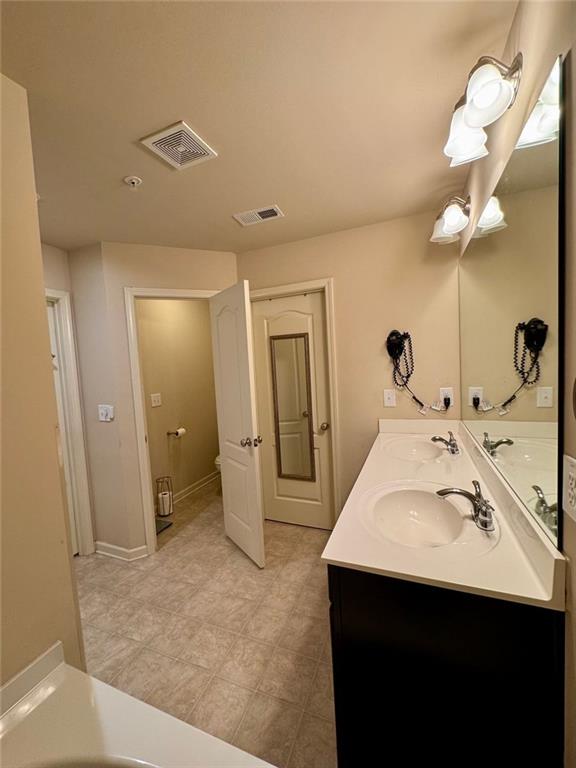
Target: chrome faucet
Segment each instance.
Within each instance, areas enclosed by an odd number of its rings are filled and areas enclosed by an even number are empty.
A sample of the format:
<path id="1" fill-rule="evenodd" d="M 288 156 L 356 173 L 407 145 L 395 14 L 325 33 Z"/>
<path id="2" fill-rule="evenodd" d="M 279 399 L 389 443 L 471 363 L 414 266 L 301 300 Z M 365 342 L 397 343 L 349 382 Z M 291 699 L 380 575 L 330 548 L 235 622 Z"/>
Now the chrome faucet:
<path id="1" fill-rule="evenodd" d="M 488 452 L 490 456 L 495 456 L 497 448 L 502 445 L 506 445 L 510 446 L 514 444 L 513 440 L 506 438 L 500 439 L 496 441 L 490 440 L 488 432 L 484 432 L 483 447 Z"/>
<path id="2" fill-rule="evenodd" d="M 431 439 L 432 442 L 440 442 L 444 444 L 451 455 L 456 455 L 460 452 L 458 444 L 453 434 L 450 430 L 448 433 L 449 437 L 449 441 L 440 436 L 433 436 Z"/>
<path id="3" fill-rule="evenodd" d="M 478 528 L 486 532 L 490 532 L 495 530 L 494 520 L 493 515 L 494 509 L 488 500 L 483 497 L 480 485 L 477 481 L 473 481 L 474 493 L 463 489 L 455 488 L 447 488 L 437 491 L 437 495 L 444 497 L 450 495 L 460 495 L 466 498 L 471 502 L 473 509 L 473 519 Z"/>
<path id="4" fill-rule="evenodd" d="M 543 492 L 540 486 L 534 484 L 532 487 L 536 493 L 537 499 L 535 506 L 535 512 L 551 530 L 556 531 L 558 524 L 558 507 L 557 503 L 549 505 Z"/>

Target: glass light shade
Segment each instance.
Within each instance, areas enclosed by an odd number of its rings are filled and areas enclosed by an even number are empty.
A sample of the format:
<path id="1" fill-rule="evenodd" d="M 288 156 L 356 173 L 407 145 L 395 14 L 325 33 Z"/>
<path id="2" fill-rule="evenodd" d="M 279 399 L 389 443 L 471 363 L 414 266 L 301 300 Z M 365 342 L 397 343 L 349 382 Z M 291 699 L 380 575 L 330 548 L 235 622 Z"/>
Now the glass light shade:
<path id="1" fill-rule="evenodd" d="M 498 224 L 490 227 L 482 228 L 478 226 L 472 236 L 472 239 L 477 239 L 486 237 L 493 233 L 504 229 L 508 226 L 504 220 L 503 220 Z"/>
<path id="2" fill-rule="evenodd" d="M 460 205 L 456 203 L 452 203 L 446 207 L 443 216 L 443 229 L 444 233 L 450 235 L 457 234 L 465 228 L 468 222 L 469 218 Z"/>
<path id="3" fill-rule="evenodd" d="M 433 232 L 429 242 L 441 244 L 447 244 L 459 241 L 459 236 L 456 234 L 447 234 L 444 230 L 444 222 L 442 216 L 435 221 Z"/>
<path id="4" fill-rule="evenodd" d="M 514 87 L 512 83 L 503 77 L 497 67 L 492 64 L 484 64 L 474 71 L 469 80 L 466 93 L 466 103 L 463 115 L 465 124 L 472 128 L 480 128 L 489 125 L 497 120 L 508 109 L 514 97 Z"/>
<path id="5" fill-rule="evenodd" d="M 486 147 L 482 146 L 475 154 L 463 155 L 458 155 L 453 157 L 450 163 L 450 167 L 454 167 L 471 162 L 484 157 L 488 155 L 489 153 Z"/>
<path id="6" fill-rule="evenodd" d="M 559 105 L 560 101 L 560 62 L 557 60 L 548 78 L 540 96 L 540 101 L 545 104 L 552 105 Z"/>
<path id="7" fill-rule="evenodd" d="M 546 143 L 555 140 L 559 131 L 560 109 L 558 105 L 549 105 L 538 102 L 527 121 L 519 138 L 516 147 L 519 148 L 524 148 Z"/>
<path id="8" fill-rule="evenodd" d="M 482 150 L 487 140 L 487 133 L 481 128 L 470 128 L 464 121 L 464 113 L 465 105 L 457 108 L 453 114 L 448 141 L 444 148 L 444 154 L 449 157 L 469 157 L 474 160 Z"/>
<path id="9" fill-rule="evenodd" d="M 491 228 L 496 226 L 504 220 L 504 214 L 500 206 L 500 202 L 496 196 L 492 196 L 486 205 L 478 221 L 478 227 L 482 229 Z"/>

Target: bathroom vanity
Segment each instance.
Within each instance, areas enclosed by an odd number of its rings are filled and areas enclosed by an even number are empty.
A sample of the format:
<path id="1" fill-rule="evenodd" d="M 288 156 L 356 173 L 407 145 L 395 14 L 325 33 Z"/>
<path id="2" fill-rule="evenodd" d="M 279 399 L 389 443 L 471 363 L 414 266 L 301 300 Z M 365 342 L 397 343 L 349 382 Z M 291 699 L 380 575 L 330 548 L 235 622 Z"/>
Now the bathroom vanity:
<path id="1" fill-rule="evenodd" d="M 417 422 L 381 422 L 379 434 L 322 556 L 328 564 L 339 768 L 386 764 L 392 766 L 488 766 L 536 765 L 559 768 L 563 765 L 563 709 L 564 559 L 483 456 L 463 424 L 427 420 L 425 426 Z M 450 486 L 470 490 L 475 479 L 494 509 L 495 530 L 489 533 L 475 526 L 470 500 L 455 494 L 441 498 L 436 491 Z M 453 429 L 461 452 L 454 457 L 439 443 L 432 443 L 431 436 L 445 433 Z"/>

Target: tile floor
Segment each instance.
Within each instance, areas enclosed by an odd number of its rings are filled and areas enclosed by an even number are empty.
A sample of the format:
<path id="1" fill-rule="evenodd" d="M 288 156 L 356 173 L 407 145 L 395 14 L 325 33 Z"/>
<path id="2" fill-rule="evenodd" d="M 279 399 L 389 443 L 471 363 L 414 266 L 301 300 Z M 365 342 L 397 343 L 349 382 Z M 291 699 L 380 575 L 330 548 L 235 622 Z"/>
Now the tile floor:
<path id="1" fill-rule="evenodd" d="M 330 659 L 326 570 L 318 558 L 329 535 L 325 531 L 265 521 L 267 567 L 261 571 L 224 535 L 221 498 L 215 485 L 178 503 L 173 526 L 159 536 L 159 550 L 152 556 L 129 564 L 100 555 L 75 559 L 88 671 L 100 679 L 124 691 L 282 768 L 334 768 L 336 764 L 333 701 Z"/>

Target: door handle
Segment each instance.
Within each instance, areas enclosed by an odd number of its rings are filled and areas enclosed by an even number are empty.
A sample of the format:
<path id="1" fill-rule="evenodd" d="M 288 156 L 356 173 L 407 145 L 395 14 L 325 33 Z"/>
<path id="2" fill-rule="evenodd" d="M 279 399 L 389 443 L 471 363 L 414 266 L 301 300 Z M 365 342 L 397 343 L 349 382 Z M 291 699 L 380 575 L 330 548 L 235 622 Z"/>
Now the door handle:
<path id="1" fill-rule="evenodd" d="M 248 437 L 248 438 L 241 439 L 240 442 L 241 447 L 248 447 L 252 446 L 252 442 L 251 438 Z"/>
<path id="2" fill-rule="evenodd" d="M 257 437 L 255 437 L 253 441 L 254 447 L 258 447 L 262 442 L 262 438 L 259 434 Z"/>
<path id="3" fill-rule="evenodd" d="M 323 432 L 327 431 L 330 427 L 329 423 L 327 422 L 322 422 L 320 425 L 320 430 Z"/>
<path id="4" fill-rule="evenodd" d="M 304 418 L 308 418 L 309 416 L 309 412 L 306 410 L 305 409 L 302 413 L 302 417 Z"/>

